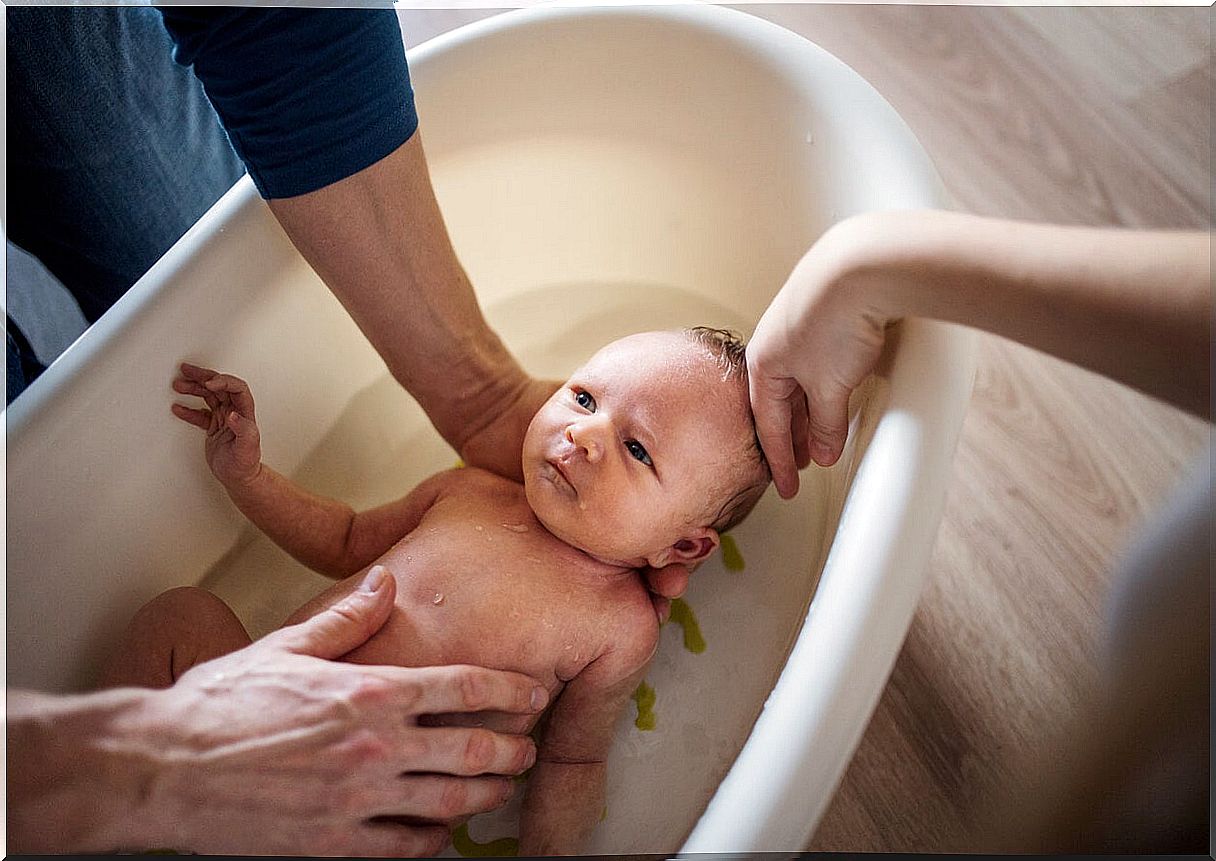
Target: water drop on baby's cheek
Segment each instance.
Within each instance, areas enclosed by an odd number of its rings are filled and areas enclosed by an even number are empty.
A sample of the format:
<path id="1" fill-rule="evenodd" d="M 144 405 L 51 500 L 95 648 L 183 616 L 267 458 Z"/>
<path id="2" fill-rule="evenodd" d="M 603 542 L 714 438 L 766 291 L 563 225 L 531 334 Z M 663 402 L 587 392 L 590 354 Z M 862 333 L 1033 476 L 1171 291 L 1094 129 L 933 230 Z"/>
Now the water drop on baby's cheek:
<path id="1" fill-rule="evenodd" d="M 524 533 L 528 531 L 528 525 L 521 523 L 501 523 L 502 527 L 510 531 L 518 533 Z"/>
<path id="2" fill-rule="evenodd" d="M 444 600 L 444 593 L 436 592 L 432 599 L 432 604 L 437 606 L 442 604 Z"/>

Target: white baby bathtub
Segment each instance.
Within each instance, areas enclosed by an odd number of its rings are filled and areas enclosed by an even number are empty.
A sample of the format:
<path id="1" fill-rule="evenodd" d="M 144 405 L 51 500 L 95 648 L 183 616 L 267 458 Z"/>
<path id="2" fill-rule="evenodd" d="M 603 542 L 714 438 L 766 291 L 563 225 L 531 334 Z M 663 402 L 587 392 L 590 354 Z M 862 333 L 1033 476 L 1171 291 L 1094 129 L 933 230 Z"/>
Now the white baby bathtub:
<path id="1" fill-rule="evenodd" d="M 871 87 L 833 57 L 788 31 L 737 11 L 697 5 L 653 8 L 534 8 L 491 18 L 436 39 L 410 53 L 426 149 L 452 237 L 491 321 L 534 373 L 560 377 L 607 340 L 640 329 L 702 324 L 750 329 L 801 254 L 832 222 L 859 211 L 945 205 L 933 166 L 903 122 Z M 171 418 L 169 381 L 182 358 L 229 370 L 250 379 L 258 402 L 266 459 L 311 487 L 361 505 L 388 499 L 455 460 L 319 280 L 296 253 L 246 179 L 221 200 L 115 307 L 60 358 L 8 411 L 8 684 L 66 691 L 87 685 L 117 630 L 142 602 L 172 585 L 202 582 L 230 601 L 257 636 L 325 584 L 250 530 L 205 469 L 199 432 Z M 914 322 L 905 326 L 880 376 L 856 402 L 855 431 L 839 466 L 805 471 L 801 496 L 783 504 L 772 491 L 733 536 L 747 568 L 714 560 L 696 574 L 687 598 L 707 647 L 694 654 L 676 626 L 668 626 L 647 682 L 655 692 L 656 727 L 644 732 L 625 714 L 612 755 L 608 810 L 587 851 L 602 853 L 802 849 L 839 781 L 889 674 L 920 592 L 972 378 L 971 339 L 957 328 Z M 474 839 L 502 836 L 511 823 L 492 818 L 471 824 Z"/>

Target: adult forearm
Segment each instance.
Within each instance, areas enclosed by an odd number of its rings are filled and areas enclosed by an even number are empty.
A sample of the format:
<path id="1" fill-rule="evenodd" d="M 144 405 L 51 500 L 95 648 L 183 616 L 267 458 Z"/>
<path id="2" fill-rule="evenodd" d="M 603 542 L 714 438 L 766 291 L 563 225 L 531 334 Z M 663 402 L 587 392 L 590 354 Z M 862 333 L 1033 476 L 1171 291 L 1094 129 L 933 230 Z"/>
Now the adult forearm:
<path id="1" fill-rule="evenodd" d="M 159 837 L 153 810 L 145 805 L 159 770 L 154 759 L 130 748 L 121 727 L 145 709 L 152 692 L 127 688 L 82 696 L 56 697 L 24 691 L 7 692 L 7 770 L 8 792 L 7 833 L 9 851 L 25 854 L 88 852 L 156 848 Z"/>
<path id="2" fill-rule="evenodd" d="M 920 316 L 972 326 L 1011 339 L 1098 372 L 1202 416 L 1210 417 L 1211 270 L 1210 234 L 1049 226 L 938 212 L 869 214 L 841 226 L 849 248 L 844 278 L 863 291 L 890 317 Z"/>
<path id="3" fill-rule="evenodd" d="M 392 375 L 417 399 L 438 430 L 458 450 L 496 417 L 496 408 L 517 401 L 531 381 L 484 319 L 468 278 L 454 252 L 433 191 L 419 135 L 415 136 L 387 157 L 351 177 L 311 193 L 268 202 L 295 245 L 332 290 L 386 362 Z"/>

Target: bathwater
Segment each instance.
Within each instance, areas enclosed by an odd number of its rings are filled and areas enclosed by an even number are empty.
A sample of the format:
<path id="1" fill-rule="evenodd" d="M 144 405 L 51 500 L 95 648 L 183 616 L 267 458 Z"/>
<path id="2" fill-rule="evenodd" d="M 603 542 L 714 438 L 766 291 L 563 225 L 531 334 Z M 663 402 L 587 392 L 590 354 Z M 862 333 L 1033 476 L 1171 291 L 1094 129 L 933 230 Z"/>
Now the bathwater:
<path id="1" fill-rule="evenodd" d="M 733 552 L 730 570 L 718 554 L 696 571 L 682 605 L 662 631 L 658 653 L 646 676 L 645 687 L 619 720 L 609 764 L 607 811 L 586 851 L 594 853 L 662 852 L 677 849 L 743 744 L 802 621 L 820 567 L 831 495 L 815 473 L 806 473 L 799 497 L 783 504 L 771 489 L 747 520 L 730 533 Z M 605 343 L 633 332 L 697 325 L 733 328 L 749 336 L 753 321 L 696 293 L 662 284 L 582 282 L 540 286 L 486 306 L 487 318 L 532 374 L 561 380 Z M 457 455 L 438 437 L 410 397 L 387 374 L 356 394 L 293 477 L 310 490 L 342 499 L 358 509 L 398 498 L 429 474 L 457 465 Z M 274 629 L 291 611 L 331 583 L 301 566 L 250 527 L 202 583 L 230 603 L 255 637 Z M 515 834 L 520 791 L 505 810 L 472 819 L 468 833 L 478 844 Z M 263 438 L 271 439 L 277 428 L 263 427 Z"/>

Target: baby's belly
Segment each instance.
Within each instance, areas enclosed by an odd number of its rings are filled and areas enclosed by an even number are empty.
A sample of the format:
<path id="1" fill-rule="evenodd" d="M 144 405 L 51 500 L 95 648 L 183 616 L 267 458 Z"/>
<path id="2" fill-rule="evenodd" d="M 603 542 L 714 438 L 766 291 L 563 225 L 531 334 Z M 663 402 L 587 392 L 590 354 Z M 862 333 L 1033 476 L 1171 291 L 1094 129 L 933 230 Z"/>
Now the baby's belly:
<path id="1" fill-rule="evenodd" d="M 477 649 L 459 650 L 453 655 L 450 646 L 442 653 L 433 639 L 403 634 L 402 628 L 409 627 L 391 619 L 384 628 L 363 645 L 343 656 L 341 660 L 358 664 L 415 667 L 435 667 L 464 664 L 523 673 L 539 681 L 548 689 L 550 703 L 555 700 L 564 685 L 554 676 L 550 667 L 528 665 L 502 660 L 502 655 L 489 655 Z M 531 731 L 537 722 L 539 715 L 522 715 L 493 711 L 457 712 L 426 716 L 419 721 L 422 725 L 480 727 L 511 734 L 525 734 Z"/>
<path id="2" fill-rule="evenodd" d="M 521 513 L 495 511 L 479 519 L 476 512 L 449 510 L 441 505 L 434 507 L 418 528 L 375 562 L 387 568 L 396 583 L 395 605 L 386 623 L 369 640 L 342 658 L 360 664 L 418 667 L 470 665 L 525 674 L 545 687 L 553 703 L 565 683 L 590 663 L 602 646 L 599 625 L 605 617 L 600 593 L 571 581 L 569 549 L 540 528 L 520 530 Z M 506 732 L 528 732 L 537 720 L 527 716 L 481 713 L 445 716 L 445 722 L 487 727 Z M 361 583 L 364 572 L 358 572 L 314 598 L 287 620 L 288 624 L 301 621 L 343 599 Z"/>

